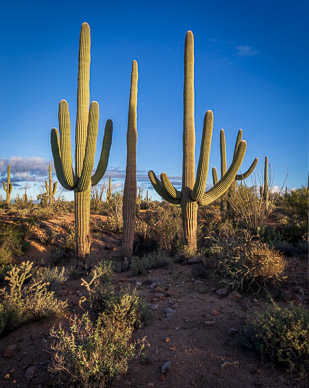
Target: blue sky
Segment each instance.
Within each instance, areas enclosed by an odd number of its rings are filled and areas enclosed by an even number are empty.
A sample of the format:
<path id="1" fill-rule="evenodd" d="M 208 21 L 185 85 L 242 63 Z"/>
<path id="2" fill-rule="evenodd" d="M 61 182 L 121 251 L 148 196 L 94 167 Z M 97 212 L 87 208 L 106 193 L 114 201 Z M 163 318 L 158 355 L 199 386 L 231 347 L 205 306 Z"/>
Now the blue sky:
<path id="1" fill-rule="evenodd" d="M 96 162 L 99 156 L 105 122 L 109 117 L 114 123 L 114 133 L 107 175 L 112 175 L 115 186 L 122 182 L 126 161 L 126 135 L 131 63 L 136 58 L 139 68 L 137 167 L 140 187 L 150 188 L 146 172 L 151 169 L 158 173 L 165 172 L 179 182 L 182 170 L 182 111 L 184 38 L 187 30 L 193 30 L 195 41 L 195 84 L 196 164 L 199 154 L 203 117 L 208 108 L 214 111 L 214 129 L 210 165 L 220 168 L 219 133 L 221 128 L 226 129 L 228 164 L 231 160 L 238 129 L 242 128 L 248 145 L 243 167 L 245 171 L 256 155 L 260 160 L 256 170 L 261 173 L 265 154 L 269 158 L 274 176 L 274 185 L 281 186 L 288 174 L 286 184 L 289 188 L 298 187 L 307 183 L 308 165 L 308 112 L 309 0 L 258 0 L 176 1 L 136 2 L 118 1 L 29 1 L 2 2 L 0 32 L 0 75 L 1 79 L 0 100 L 1 111 L 0 164 L 1 181 L 6 177 L 6 165 L 10 162 L 15 189 L 12 194 L 13 198 L 26 184 L 30 186 L 29 193 L 34 196 L 39 192 L 48 172 L 48 165 L 52 158 L 50 144 L 50 129 L 58 126 L 58 102 L 64 98 L 69 102 L 71 116 L 73 149 L 76 105 L 77 69 L 79 33 L 82 22 L 86 21 L 90 24 L 92 41 L 91 84 L 91 99 L 100 103 L 100 121 Z M 211 173 L 207 182 L 211 185 Z"/>

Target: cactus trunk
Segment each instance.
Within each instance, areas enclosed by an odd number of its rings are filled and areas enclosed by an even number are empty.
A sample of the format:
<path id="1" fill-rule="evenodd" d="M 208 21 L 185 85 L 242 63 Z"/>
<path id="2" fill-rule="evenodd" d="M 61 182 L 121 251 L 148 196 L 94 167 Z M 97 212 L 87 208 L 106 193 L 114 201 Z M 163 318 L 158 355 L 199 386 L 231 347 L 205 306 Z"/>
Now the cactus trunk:
<path id="1" fill-rule="evenodd" d="M 75 203 L 75 223 L 76 245 L 76 253 L 77 257 L 82 258 L 90 253 L 91 240 L 90 231 L 90 197 L 88 191 L 74 193 Z"/>
<path id="2" fill-rule="evenodd" d="M 13 184 L 11 183 L 10 182 L 10 165 L 8 165 L 7 170 L 7 185 L 4 180 L 3 183 L 3 188 L 6 193 L 6 202 L 8 206 L 10 204 L 10 200 L 12 189 Z"/>
<path id="3" fill-rule="evenodd" d="M 122 250 L 122 255 L 125 257 L 131 257 L 133 250 L 135 227 L 136 203 L 137 192 L 136 171 L 136 155 L 137 133 L 137 94 L 138 72 L 137 62 L 133 61 L 132 66 L 131 81 L 130 96 L 128 120 L 127 139 L 127 157 L 126 174 L 124 190 L 123 205 L 123 227 Z"/>

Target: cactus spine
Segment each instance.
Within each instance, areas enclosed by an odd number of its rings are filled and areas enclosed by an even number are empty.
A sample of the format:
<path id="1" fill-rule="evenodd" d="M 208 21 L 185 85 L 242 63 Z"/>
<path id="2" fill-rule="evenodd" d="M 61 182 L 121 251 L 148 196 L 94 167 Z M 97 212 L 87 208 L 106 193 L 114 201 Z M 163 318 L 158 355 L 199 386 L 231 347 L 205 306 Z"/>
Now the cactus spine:
<path id="1" fill-rule="evenodd" d="M 54 182 L 54 184 L 52 184 L 52 180 L 51 165 L 49 165 L 49 182 L 45 181 L 45 185 L 46 191 L 49 196 L 49 203 L 50 205 L 53 201 L 53 198 L 56 192 L 57 186 L 57 182 Z"/>
<path id="2" fill-rule="evenodd" d="M 51 132 L 51 142 L 54 162 L 58 180 L 65 189 L 70 190 L 74 190 L 75 210 L 76 256 L 81 258 L 90 253 L 90 209 L 91 187 L 97 184 L 103 176 L 107 166 L 112 137 L 112 123 L 110 119 L 106 123 L 105 130 L 101 154 L 97 169 L 93 176 L 92 175 L 96 146 L 96 142 L 98 130 L 99 112 L 99 106 L 97 102 L 92 102 L 89 110 L 90 96 L 89 86 L 90 78 L 90 28 L 87 23 L 83 23 L 81 29 L 79 47 L 78 81 L 77 102 L 77 110 L 75 144 L 75 172 L 73 171 L 72 164 L 70 133 L 70 120 L 68 103 L 63 99 L 59 104 L 59 121 L 60 139 L 57 128 L 53 128 Z"/>
<path id="3" fill-rule="evenodd" d="M 10 183 L 10 165 L 8 165 L 7 170 L 7 185 L 4 180 L 3 183 L 3 188 L 6 193 L 6 202 L 8 206 L 10 203 L 10 198 L 12 190 L 13 185 L 14 184 Z"/>
<path id="4" fill-rule="evenodd" d="M 123 205 L 123 227 L 122 250 L 122 255 L 125 257 L 131 257 L 133 249 L 135 226 L 135 221 L 137 197 L 136 165 L 136 155 L 137 133 L 137 96 L 138 74 L 138 66 L 136 61 L 132 61 L 132 65 L 130 94 L 127 133 L 127 154 L 126 175 L 124 188 Z"/>
<path id="5" fill-rule="evenodd" d="M 234 180 L 238 170 L 242 162 L 246 149 L 246 142 L 241 140 L 238 149 L 230 167 L 224 176 L 206 193 L 205 190 L 208 172 L 210 151 L 213 126 L 213 114 L 210 110 L 205 113 L 200 155 L 196 178 L 195 177 L 195 133 L 194 110 L 194 46 L 193 33 L 189 30 L 186 35 L 185 45 L 184 66 L 184 94 L 183 143 L 183 163 L 182 186 L 181 191 L 176 190 L 165 173 L 161 173 L 161 180 L 157 178 L 153 171 L 149 171 L 148 175 L 153 186 L 160 196 L 169 202 L 181 205 L 184 236 L 184 242 L 189 254 L 193 254 L 197 248 L 197 213 L 198 205 L 205 205 L 209 204 L 218 198 L 227 190 Z"/>

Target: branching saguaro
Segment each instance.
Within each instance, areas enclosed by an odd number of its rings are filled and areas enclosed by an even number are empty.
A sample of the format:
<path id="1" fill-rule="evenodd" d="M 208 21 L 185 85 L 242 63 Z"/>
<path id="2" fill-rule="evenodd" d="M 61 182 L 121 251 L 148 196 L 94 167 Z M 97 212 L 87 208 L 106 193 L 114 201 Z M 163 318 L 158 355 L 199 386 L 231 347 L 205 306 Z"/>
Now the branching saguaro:
<path id="1" fill-rule="evenodd" d="M 136 203 L 137 192 L 136 169 L 136 156 L 137 134 L 137 96 L 138 74 L 138 66 L 136 61 L 133 61 L 132 65 L 130 95 L 128 119 L 127 138 L 127 155 L 126 174 L 123 201 L 123 228 L 122 251 L 122 255 L 125 257 L 131 257 L 133 250 L 135 227 Z"/>
<path id="2" fill-rule="evenodd" d="M 240 141 L 236 154 L 230 167 L 221 179 L 207 192 L 205 192 L 207 178 L 209 165 L 209 159 L 213 127 L 213 114 L 210 110 L 205 113 L 200 155 L 198 165 L 197 174 L 195 178 L 195 131 L 194 108 L 194 41 L 192 32 L 188 31 L 186 35 L 184 61 L 184 91 L 183 95 L 184 99 L 183 136 L 183 163 L 182 186 L 181 191 L 176 190 L 165 173 L 161 173 L 161 180 L 157 178 L 153 171 L 148 171 L 149 178 L 154 188 L 162 198 L 174 204 L 178 204 L 181 206 L 184 235 L 184 244 L 188 254 L 195 254 L 197 247 L 197 213 L 198 205 L 207 205 L 219 198 L 230 186 L 234 180 L 242 162 L 246 149 L 247 144 L 244 140 Z"/>
<path id="3" fill-rule="evenodd" d="M 4 180 L 3 183 L 3 188 L 6 193 L 6 202 L 8 206 L 10 203 L 10 198 L 12 190 L 13 185 L 14 184 L 10 183 L 10 165 L 8 165 L 7 170 L 7 185 Z"/>
<path id="4" fill-rule="evenodd" d="M 53 183 L 52 182 L 52 176 L 51 169 L 51 165 L 49 165 L 49 182 L 45 181 L 45 185 L 46 191 L 49 197 L 49 203 L 50 205 L 53 201 L 53 198 L 56 192 L 57 186 L 57 181 Z"/>
<path id="5" fill-rule="evenodd" d="M 227 170 L 226 144 L 225 134 L 224 129 L 221 129 L 220 134 L 220 145 L 221 167 L 221 178 L 226 174 Z M 241 174 L 237 174 L 234 181 L 231 185 L 228 191 L 232 196 L 235 192 L 236 188 L 236 182 L 241 181 L 247 178 L 251 175 L 255 168 L 258 162 L 258 158 L 255 158 L 251 165 L 246 172 Z M 239 145 L 242 139 L 243 133 L 242 128 L 238 132 L 233 155 L 233 159 L 235 158 L 237 151 Z M 221 197 L 221 215 L 225 215 L 227 211 L 227 201 Z M 215 185 L 218 181 L 217 169 L 214 166 L 212 170 L 213 184 Z"/>
<path id="6" fill-rule="evenodd" d="M 112 132 L 113 128 L 111 119 L 106 122 L 105 130 L 101 154 L 97 169 L 92 176 L 98 131 L 99 111 L 99 106 L 97 102 L 92 102 L 89 110 L 90 96 L 89 84 L 90 80 L 90 28 L 87 23 L 83 23 L 81 29 L 79 47 L 78 81 L 77 102 L 77 110 L 75 144 L 75 172 L 72 167 L 72 162 L 70 132 L 70 119 L 68 103 L 63 99 L 59 105 L 59 123 L 60 137 L 57 129 L 53 128 L 51 132 L 51 141 L 53 157 L 58 180 L 65 189 L 70 190 L 74 190 L 75 214 L 76 253 L 77 257 L 82 258 L 90 253 L 90 211 L 91 187 L 97 184 L 103 176 L 107 167 L 112 138 Z"/>

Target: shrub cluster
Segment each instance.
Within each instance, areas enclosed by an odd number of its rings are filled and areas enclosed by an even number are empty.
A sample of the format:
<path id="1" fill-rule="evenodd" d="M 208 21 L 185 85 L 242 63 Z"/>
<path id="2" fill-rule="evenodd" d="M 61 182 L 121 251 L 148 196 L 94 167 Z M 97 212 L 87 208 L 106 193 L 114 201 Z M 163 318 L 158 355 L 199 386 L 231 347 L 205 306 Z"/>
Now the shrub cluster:
<path id="1" fill-rule="evenodd" d="M 168 266 L 171 262 L 170 258 L 163 252 L 162 251 L 158 251 L 156 252 L 152 252 L 145 255 L 139 258 L 140 257 L 134 257 L 134 255 L 131 259 L 131 269 L 132 273 L 134 276 L 138 275 L 142 275 L 146 273 L 148 269 L 155 269 L 162 268 Z"/>
<path id="2" fill-rule="evenodd" d="M 11 330 L 19 326 L 20 324 L 30 320 L 35 320 L 64 314 L 67 304 L 66 302 L 57 300 L 53 292 L 48 290 L 48 284 L 41 281 L 30 281 L 33 262 L 32 264 L 28 261 L 23 263 L 18 267 L 14 266 L 5 279 L 9 282 L 8 286 L 0 290 L 0 334 L 6 331 Z M 30 283 L 25 284 L 26 280 Z"/>
<path id="3" fill-rule="evenodd" d="M 274 303 L 268 306 L 264 312 L 256 314 L 242 330 L 240 334 L 240 342 L 247 347 L 256 351 L 263 360 L 270 360 L 275 362 L 289 372 L 297 374 L 301 376 L 309 372 L 309 311 L 299 306 L 280 307 Z"/>

